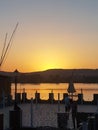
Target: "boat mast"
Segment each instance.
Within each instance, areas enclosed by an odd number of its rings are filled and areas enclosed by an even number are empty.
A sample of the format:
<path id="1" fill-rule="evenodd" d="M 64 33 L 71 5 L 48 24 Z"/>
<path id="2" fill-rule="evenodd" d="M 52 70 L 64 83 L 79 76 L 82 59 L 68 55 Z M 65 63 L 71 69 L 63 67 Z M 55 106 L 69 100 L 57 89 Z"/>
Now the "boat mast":
<path id="1" fill-rule="evenodd" d="M 4 53 L 6 45 L 7 35 L 7 34 L 6 32 L 4 44 L 2 51 L 0 62 L 1 63 Z M 1 65 L 1 64 L 0 63 L 0 65 Z"/>
<path id="2" fill-rule="evenodd" d="M 13 31 L 9 41 L 6 48 L 6 45 L 7 35 L 6 33 L 4 45 L 2 51 L 0 62 L 0 70 L 1 68 L 1 67 L 5 59 L 5 58 L 7 55 L 8 50 L 11 45 L 11 42 L 15 33 L 18 26 L 18 23 L 17 23 L 14 30 Z"/>

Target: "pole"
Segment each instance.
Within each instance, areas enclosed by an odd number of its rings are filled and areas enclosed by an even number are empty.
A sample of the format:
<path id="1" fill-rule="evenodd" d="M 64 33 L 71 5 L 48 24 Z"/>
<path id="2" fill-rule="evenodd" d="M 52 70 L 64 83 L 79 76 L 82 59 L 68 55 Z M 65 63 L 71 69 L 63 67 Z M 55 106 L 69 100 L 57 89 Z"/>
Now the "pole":
<path id="1" fill-rule="evenodd" d="M 17 23 L 14 30 L 13 31 L 9 41 L 5 50 L 3 53 L 3 55 L 1 57 L 0 63 L 0 67 L 1 67 L 7 54 L 8 50 L 11 45 L 12 40 L 18 26 L 18 23 Z M 6 40 L 5 41 L 6 43 Z"/>
<path id="2" fill-rule="evenodd" d="M 58 93 L 58 113 L 60 110 L 60 93 Z"/>
<path id="3" fill-rule="evenodd" d="M 3 102 L 2 103 L 4 109 L 5 107 L 5 93 L 3 89 L 2 98 Z"/>
<path id="4" fill-rule="evenodd" d="M 17 104 L 17 95 L 16 97 L 17 91 L 17 85 L 18 75 L 18 71 L 17 68 L 14 72 L 15 84 L 15 101 Z"/>
<path id="5" fill-rule="evenodd" d="M 17 76 L 15 76 L 15 101 L 16 103 L 16 99 L 17 89 Z"/>
<path id="6" fill-rule="evenodd" d="M 31 114 L 30 112 L 31 116 L 31 127 L 33 127 L 33 98 L 31 98 Z"/>

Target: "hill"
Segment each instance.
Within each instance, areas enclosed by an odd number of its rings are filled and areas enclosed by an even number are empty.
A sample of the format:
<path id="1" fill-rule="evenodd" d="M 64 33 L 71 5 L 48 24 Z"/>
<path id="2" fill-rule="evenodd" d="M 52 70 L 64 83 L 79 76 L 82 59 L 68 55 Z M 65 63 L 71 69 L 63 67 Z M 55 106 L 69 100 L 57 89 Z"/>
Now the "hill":
<path id="1" fill-rule="evenodd" d="M 73 80 L 73 82 L 82 83 L 98 83 L 98 69 L 50 69 L 50 70 L 35 72 L 24 73 L 18 72 L 17 77 L 17 82 L 24 83 L 66 83 L 71 81 L 69 80 Z M 0 72 L 0 75 L 7 75 L 11 77 L 11 81 L 14 82 L 15 76 L 16 75 L 12 72 Z"/>

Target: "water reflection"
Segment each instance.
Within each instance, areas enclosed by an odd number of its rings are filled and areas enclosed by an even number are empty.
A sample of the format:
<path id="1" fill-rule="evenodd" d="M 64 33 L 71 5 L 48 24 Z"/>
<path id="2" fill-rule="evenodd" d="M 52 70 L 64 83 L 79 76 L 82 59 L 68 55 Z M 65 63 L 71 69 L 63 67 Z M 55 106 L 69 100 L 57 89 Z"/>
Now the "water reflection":
<path id="1" fill-rule="evenodd" d="M 54 84 L 50 84 L 46 83 L 48 84 L 17 84 L 17 92 L 19 93 L 23 93 L 24 89 L 27 94 L 27 98 L 30 99 L 31 99 L 31 97 L 35 98 L 35 94 L 37 90 L 38 94 L 39 92 L 40 94 L 41 99 L 43 99 L 47 100 L 49 95 L 49 92 L 50 94 L 52 90 L 53 91 L 55 100 L 59 99 L 58 98 L 58 93 L 60 93 L 60 100 L 63 99 L 63 93 L 67 93 L 68 84 L 66 83 Z M 98 94 L 98 84 L 89 84 L 75 83 L 74 85 L 76 90 L 76 94 L 81 93 L 81 89 L 82 87 L 83 95 L 84 100 L 89 101 L 93 100 L 93 94 Z M 13 83 L 11 86 L 11 94 L 14 100 L 14 93 L 15 91 L 14 89 L 15 87 Z"/>

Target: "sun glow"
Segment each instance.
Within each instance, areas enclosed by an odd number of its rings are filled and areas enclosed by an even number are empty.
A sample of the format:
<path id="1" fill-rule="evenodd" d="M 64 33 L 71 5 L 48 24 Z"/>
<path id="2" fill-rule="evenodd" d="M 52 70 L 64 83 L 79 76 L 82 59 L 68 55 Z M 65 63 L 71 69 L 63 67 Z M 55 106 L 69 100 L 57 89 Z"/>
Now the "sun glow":
<path id="1" fill-rule="evenodd" d="M 53 69 L 57 68 L 56 63 L 51 62 L 53 63 L 47 63 L 49 62 L 43 64 L 45 65 L 42 66 L 42 70 Z"/>

